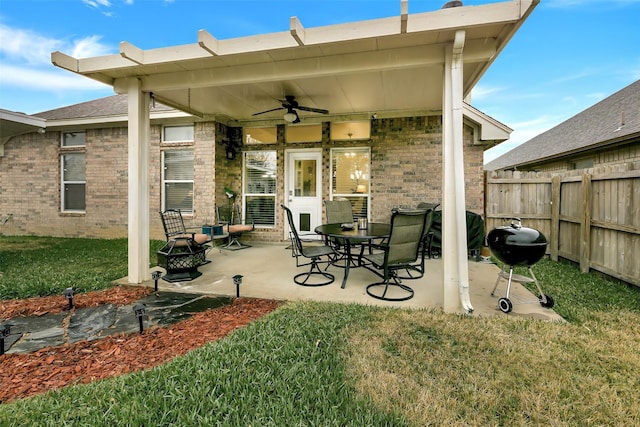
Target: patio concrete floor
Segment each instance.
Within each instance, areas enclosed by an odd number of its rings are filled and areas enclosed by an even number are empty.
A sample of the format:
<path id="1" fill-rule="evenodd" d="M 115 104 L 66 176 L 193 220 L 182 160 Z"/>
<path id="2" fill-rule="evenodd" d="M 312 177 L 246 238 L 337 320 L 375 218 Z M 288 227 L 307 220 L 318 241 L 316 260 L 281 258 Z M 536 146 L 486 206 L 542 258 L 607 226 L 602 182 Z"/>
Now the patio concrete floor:
<path id="1" fill-rule="evenodd" d="M 207 259 L 213 262 L 200 267 L 201 276 L 191 281 L 169 283 L 161 279 L 157 282 L 159 290 L 184 292 L 223 296 L 236 296 L 236 287 L 233 282 L 233 275 L 243 275 L 239 296 L 281 300 L 310 300 L 416 309 L 433 308 L 442 308 L 443 280 L 441 259 L 426 260 L 426 273 L 423 278 L 403 281 L 414 289 L 416 295 L 408 301 L 398 302 L 381 301 L 367 295 L 365 289 L 368 284 L 379 281 L 378 277 L 365 268 L 351 268 L 346 288 L 340 288 L 345 269 L 332 266 L 326 270 L 335 275 L 336 280 L 328 286 L 306 287 L 295 284 L 293 278 L 295 274 L 305 271 L 308 267 L 296 268 L 296 263 L 287 244 L 272 244 L 252 242 L 252 247 L 235 251 L 222 250 L 215 248 L 208 252 Z M 470 298 L 474 309 L 472 316 L 496 315 L 500 316 L 523 317 L 562 321 L 562 317 L 550 309 L 541 307 L 536 296 L 517 283 L 512 283 L 510 294 L 513 310 L 507 315 L 498 308 L 498 298 L 504 296 L 506 291 L 506 281 L 502 280 L 495 297 L 490 295 L 500 270 L 495 264 L 469 261 Z M 140 285 L 153 287 L 155 281 L 151 280 Z M 126 285 L 127 277 L 118 281 Z M 157 267 L 150 270 L 158 270 L 164 272 L 163 268 Z"/>

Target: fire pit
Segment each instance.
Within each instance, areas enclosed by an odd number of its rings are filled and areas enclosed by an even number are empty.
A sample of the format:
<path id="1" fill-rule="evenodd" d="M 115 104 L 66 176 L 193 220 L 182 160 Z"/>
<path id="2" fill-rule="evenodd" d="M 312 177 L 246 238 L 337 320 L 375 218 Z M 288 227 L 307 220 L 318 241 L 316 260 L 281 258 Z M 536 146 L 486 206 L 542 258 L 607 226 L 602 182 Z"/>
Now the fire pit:
<path id="1" fill-rule="evenodd" d="M 507 285 L 506 296 L 499 299 L 498 306 L 503 312 L 508 313 L 512 310 L 513 306 L 509 296 L 512 281 L 523 283 L 534 283 L 539 293 L 538 301 L 543 307 L 552 308 L 554 304 L 554 300 L 543 292 L 531 268 L 536 263 L 545 256 L 547 241 L 545 237 L 540 231 L 530 228 L 522 227 L 520 218 L 509 218 L 512 223 L 508 226 L 498 227 L 488 232 L 487 241 L 492 253 L 499 260 L 504 263 L 503 269 L 498 275 L 495 286 L 491 294 L 493 296 L 502 278 L 507 279 Z M 526 266 L 531 277 L 513 274 L 514 266 Z M 509 272 L 505 270 L 509 265 Z"/>
<path id="2" fill-rule="evenodd" d="M 206 259 L 205 247 L 198 245 L 191 239 L 170 239 L 157 253 L 158 265 L 166 269 L 166 275 L 162 277 L 165 281 L 172 282 L 189 281 L 199 277 L 202 273 L 198 271 L 198 267 L 208 262 Z"/>

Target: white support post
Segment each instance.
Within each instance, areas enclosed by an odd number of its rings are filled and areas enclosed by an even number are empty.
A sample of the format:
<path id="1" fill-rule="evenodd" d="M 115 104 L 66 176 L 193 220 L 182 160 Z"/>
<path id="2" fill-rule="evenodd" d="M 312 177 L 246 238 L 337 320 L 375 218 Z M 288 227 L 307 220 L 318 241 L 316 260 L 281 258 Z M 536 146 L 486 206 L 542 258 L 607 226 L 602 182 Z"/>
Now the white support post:
<path id="1" fill-rule="evenodd" d="M 131 78 L 127 81 L 128 95 L 128 282 L 132 284 L 138 284 L 151 279 L 149 268 L 149 152 L 148 146 L 150 122 L 149 111 L 150 95 L 141 91 L 140 80 Z"/>
<path id="2" fill-rule="evenodd" d="M 469 296 L 469 287 L 467 245 L 465 189 L 463 147 L 463 66 L 462 53 L 466 33 L 462 30 L 457 30 L 453 44 L 446 48 L 445 58 L 443 94 L 443 194 L 442 211 L 443 215 L 442 240 L 443 275 L 443 308 L 445 312 L 473 311 Z"/>

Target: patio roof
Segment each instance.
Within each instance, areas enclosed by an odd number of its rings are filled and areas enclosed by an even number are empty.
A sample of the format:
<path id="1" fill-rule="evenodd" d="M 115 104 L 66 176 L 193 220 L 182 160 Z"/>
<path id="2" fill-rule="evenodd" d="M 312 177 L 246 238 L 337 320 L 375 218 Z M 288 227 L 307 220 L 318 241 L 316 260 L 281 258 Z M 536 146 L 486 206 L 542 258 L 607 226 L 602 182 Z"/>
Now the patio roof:
<path id="1" fill-rule="evenodd" d="M 463 101 L 540 0 L 511 0 L 476 6 L 447 7 L 461 2 L 450 2 L 441 10 L 410 15 L 408 0 L 400 0 L 400 16 L 306 29 L 297 17 L 290 18 L 290 31 L 224 40 L 219 40 L 205 30 L 199 31 L 196 44 L 143 50 L 127 42 L 120 43 L 120 54 L 78 60 L 61 52 L 52 52 L 52 62 L 57 66 L 113 86 L 116 93 L 128 94 L 129 180 L 128 200 L 129 254 L 129 282 L 138 283 L 149 279 L 149 217 L 139 212 L 149 212 L 148 169 L 149 105 L 152 99 L 197 116 L 237 126 L 257 126 L 284 122 L 283 111 L 279 108 L 285 96 L 294 96 L 301 105 L 330 111 L 327 115 L 316 112 L 299 111 L 301 122 L 368 120 L 374 115 L 380 118 L 442 113 L 443 223 L 443 305 L 446 311 L 472 311 L 469 295 L 469 276 L 466 246 L 463 141 Z M 258 116 L 253 114 L 271 109 L 278 110 Z"/>
<path id="2" fill-rule="evenodd" d="M 9 139 L 15 136 L 31 132 L 43 130 L 46 128 L 46 120 L 42 118 L 31 116 L 23 113 L 0 109 L 0 156 L 4 156 L 4 145 Z"/>
<path id="3" fill-rule="evenodd" d="M 139 78 L 142 92 L 152 92 L 156 100 L 194 115 L 242 126 L 283 120 L 284 110 L 257 116 L 252 114 L 278 107 L 285 95 L 294 95 L 301 105 L 329 110 L 329 115 L 300 111 L 302 122 L 369 119 L 374 112 L 379 118 L 412 115 L 441 110 L 443 101 L 443 71 L 446 46 L 452 44 L 457 30 L 466 31 L 464 44 L 463 97 L 467 97 L 475 85 L 540 0 L 513 0 L 477 6 L 465 6 L 415 14 L 408 14 L 408 0 L 400 2 L 400 16 L 312 28 L 307 28 L 295 17 L 290 18 L 290 31 L 220 40 L 205 30 L 198 31 L 196 44 L 143 50 L 128 42 L 120 43 L 120 54 L 78 60 L 60 52 L 52 53 L 52 62 L 57 66 L 113 86 L 117 93 L 126 93 L 126 78 Z"/>

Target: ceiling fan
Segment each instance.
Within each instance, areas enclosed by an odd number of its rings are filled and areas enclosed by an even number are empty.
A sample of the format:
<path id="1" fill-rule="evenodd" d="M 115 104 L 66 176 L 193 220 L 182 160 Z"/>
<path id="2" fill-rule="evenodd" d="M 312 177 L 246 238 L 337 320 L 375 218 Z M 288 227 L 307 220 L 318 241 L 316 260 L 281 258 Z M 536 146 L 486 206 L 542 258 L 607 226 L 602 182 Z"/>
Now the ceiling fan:
<path id="1" fill-rule="evenodd" d="M 307 111 L 323 114 L 327 114 L 330 112 L 328 110 L 309 107 L 299 105 L 297 101 L 295 100 L 295 96 L 291 95 L 286 95 L 284 100 L 279 100 L 281 103 L 281 107 L 271 109 L 253 114 L 252 116 L 254 116 L 274 111 L 281 110 L 287 110 L 284 116 L 284 120 L 291 123 L 299 123 L 300 119 L 298 115 L 296 110 Z"/>

